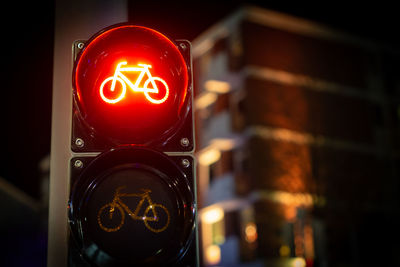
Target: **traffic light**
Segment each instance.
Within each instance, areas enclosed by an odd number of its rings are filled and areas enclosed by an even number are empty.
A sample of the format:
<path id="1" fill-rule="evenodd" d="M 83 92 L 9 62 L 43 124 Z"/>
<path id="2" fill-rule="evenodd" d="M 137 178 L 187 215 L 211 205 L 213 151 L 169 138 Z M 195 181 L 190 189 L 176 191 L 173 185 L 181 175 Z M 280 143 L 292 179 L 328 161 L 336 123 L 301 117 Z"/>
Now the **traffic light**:
<path id="1" fill-rule="evenodd" d="M 68 213 L 70 229 L 69 242 L 69 266 L 198 266 L 196 215 L 195 163 L 193 157 L 194 143 L 192 105 L 193 94 L 190 43 L 184 40 L 172 41 L 162 34 L 149 28 L 127 24 L 118 24 L 102 30 L 87 41 L 76 41 L 74 45 L 73 94 L 71 148 L 74 154 L 70 164 L 70 199 L 68 205 Z"/>

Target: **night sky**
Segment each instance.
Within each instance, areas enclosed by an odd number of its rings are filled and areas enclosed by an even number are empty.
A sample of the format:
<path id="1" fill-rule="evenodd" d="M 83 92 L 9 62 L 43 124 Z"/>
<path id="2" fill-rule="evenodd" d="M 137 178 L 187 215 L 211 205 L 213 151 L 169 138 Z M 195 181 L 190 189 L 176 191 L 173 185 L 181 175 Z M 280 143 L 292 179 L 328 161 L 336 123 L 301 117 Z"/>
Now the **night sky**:
<path id="1" fill-rule="evenodd" d="M 2 7 L 2 18 L 3 68 L 6 74 L 2 76 L 1 113 L 1 139 L 3 143 L 1 156 L 0 175 L 34 197 L 38 197 L 39 182 L 38 162 L 50 152 L 51 120 L 51 99 L 53 62 L 54 14 L 54 1 L 37 1 L 11 2 Z M 152 27 L 174 39 L 185 39 L 192 40 L 208 28 L 244 4 L 251 4 L 309 19 L 364 38 L 388 44 L 394 47 L 399 47 L 397 8 L 382 2 L 364 3 L 358 5 L 335 1 L 303 2 L 295 4 L 289 1 L 235 1 L 129 1 L 129 20 L 137 24 Z"/>

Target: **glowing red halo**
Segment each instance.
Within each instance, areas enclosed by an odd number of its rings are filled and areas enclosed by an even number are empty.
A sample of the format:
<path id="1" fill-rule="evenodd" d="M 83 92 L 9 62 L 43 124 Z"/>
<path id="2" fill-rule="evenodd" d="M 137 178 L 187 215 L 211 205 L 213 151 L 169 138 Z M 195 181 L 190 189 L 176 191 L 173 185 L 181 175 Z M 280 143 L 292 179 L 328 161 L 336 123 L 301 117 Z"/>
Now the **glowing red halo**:
<path id="1" fill-rule="evenodd" d="M 154 142 L 154 140 L 167 139 L 180 124 L 182 120 L 188 113 L 188 67 L 178 47 L 169 39 L 157 31 L 144 27 L 125 24 L 108 28 L 98 33 L 87 42 L 75 61 L 73 79 L 74 99 L 81 118 L 94 132 L 120 144 L 128 143 L 143 144 Z"/>

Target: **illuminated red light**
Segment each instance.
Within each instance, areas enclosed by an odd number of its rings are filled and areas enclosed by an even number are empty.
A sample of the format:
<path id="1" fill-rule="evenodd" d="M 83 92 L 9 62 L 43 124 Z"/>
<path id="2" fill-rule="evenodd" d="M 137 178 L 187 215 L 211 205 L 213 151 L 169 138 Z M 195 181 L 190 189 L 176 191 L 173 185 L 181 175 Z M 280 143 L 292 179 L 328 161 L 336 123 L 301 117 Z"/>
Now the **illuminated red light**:
<path id="1" fill-rule="evenodd" d="M 122 65 L 127 65 L 127 62 L 121 62 L 117 64 L 117 66 L 114 75 L 107 78 L 103 81 L 100 87 L 100 96 L 105 102 L 113 104 L 118 102 L 124 98 L 126 93 L 126 89 L 127 85 L 135 92 L 143 92 L 147 99 L 151 102 L 155 104 L 161 104 L 168 98 L 169 94 L 169 89 L 167 83 L 162 79 L 158 77 L 153 77 L 150 72 L 151 65 L 145 64 L 138 64 L 138 66 L 130 66 L 122 67 Z M 115 89 L 117 81 L 121 84 L 122 88 L 121 93 L 117 97 L 113 98 L 107 98 L 104 94 L 104 92 L 106 85 L 109 85 L 109 90 L 113 92 Z M 159 90 L 156 84 L 156 81 L 160 82 L 164 87 L 165 91 L 161 99 L 155 99 L 150 96 L 150 94 L 159 94 Z M 140 73 L 134 84 L 122 72 L 140 72 Z M 146 75 L 147 80 L 144 83 L 143 87 L 139 87 L 142 80 Z M 152 86 L 149 88 L 150 84 Z"/>
<path id="2" fill-rule="evenodd" d="M 87 42 L 75 61 L 73 80 L 75 102 L 82 121 L 97 134 L 101 135 L 115 143 L 124 143 L 147 144 L 155 140 L 166 139 L 174 132 L 187 115 L 189 110 L 187 93 L 189 80 L 188 67 L 180 51 L 174 43 L 165 36 L 156 31 L 145 27 L 130 25 L 119 25 L 104 30 L 97 34 Z"/>

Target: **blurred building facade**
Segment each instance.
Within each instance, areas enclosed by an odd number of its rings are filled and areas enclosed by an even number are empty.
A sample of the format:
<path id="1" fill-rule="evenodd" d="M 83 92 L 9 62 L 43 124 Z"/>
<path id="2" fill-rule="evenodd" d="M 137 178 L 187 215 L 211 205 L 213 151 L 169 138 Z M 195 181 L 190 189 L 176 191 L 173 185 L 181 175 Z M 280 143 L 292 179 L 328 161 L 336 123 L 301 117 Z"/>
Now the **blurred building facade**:
<path id="1" fill-rule="evenodd" d="M 400 63 L 400 52 L 305 20 L 254 7 L 245 7 L 212 27 L 193 42 L 195 94 L 195 110 L 198 165 L 199 219 L 201 223 L 202 261 L 204 265 L 239 266 L 388 266 L 397 261 L 396 251 L 400 250 L 398 222 L 399 217 L 400 79 L 396 71 Z"/>

